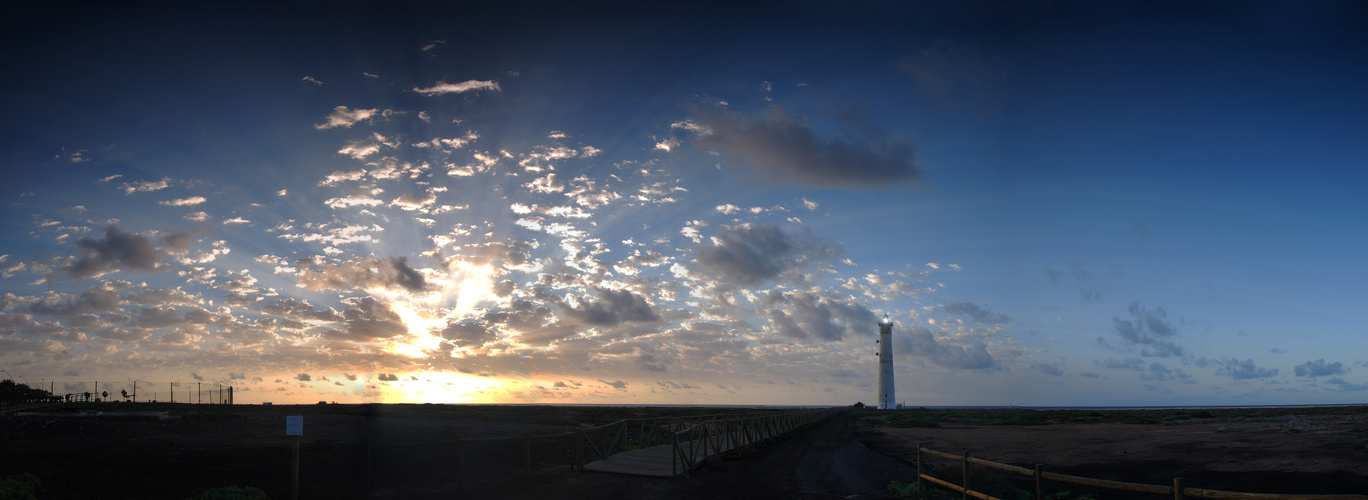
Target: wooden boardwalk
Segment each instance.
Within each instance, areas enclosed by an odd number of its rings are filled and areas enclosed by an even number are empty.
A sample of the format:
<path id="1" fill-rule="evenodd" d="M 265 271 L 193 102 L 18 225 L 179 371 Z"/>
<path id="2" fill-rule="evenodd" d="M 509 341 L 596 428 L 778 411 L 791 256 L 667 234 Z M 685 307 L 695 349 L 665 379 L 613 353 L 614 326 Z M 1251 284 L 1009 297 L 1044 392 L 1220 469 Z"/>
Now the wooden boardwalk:
<path id="1" fill-rule="evenodd" d="M 679 442 L 677 448 L 672 443 L 631 450 L 622 451 L 603 459 L 585 464 L 583 470 L 645 476 L 670 477 L 685 474 L 702 463 L 708 457 L 736 451 L 741 448 L 765 442 L 782 434 L 772 429 L 753 428 L 753 433 L 722 433 L 711 437 Z M 671 456 L 678 452 L 678 457 Z"/>
<path id="2" fill-rule="evenodd" d="M 672 458 L 673 445 L 665 444 L 645 448 L 620 452 L 603 459 L 585 464 L 584 470 L 613 473 L 662 477 L 672 477 L 685 472 L 683 462 L 676 468 L 675 462 Z M 696 462 L 690 466 L 697 466 Z"/>
<path id="3" fill-rule="evenodd" d="M 791 413 L 719 418 L 709 417 L 691 422 L 674 419 L 625 420 L 581 431 L 575 449 L 575 467 L 581 470 L 660 477 L 672 477 L 688 473 L 708 458 L 741 451 L 782 437 L 816 423 L 833 414 L 831 409 Z M 643 445 L 663 440 L 667 443 L 649 446 Z M 599 460 L 584 462 L 591 454 Z"/>

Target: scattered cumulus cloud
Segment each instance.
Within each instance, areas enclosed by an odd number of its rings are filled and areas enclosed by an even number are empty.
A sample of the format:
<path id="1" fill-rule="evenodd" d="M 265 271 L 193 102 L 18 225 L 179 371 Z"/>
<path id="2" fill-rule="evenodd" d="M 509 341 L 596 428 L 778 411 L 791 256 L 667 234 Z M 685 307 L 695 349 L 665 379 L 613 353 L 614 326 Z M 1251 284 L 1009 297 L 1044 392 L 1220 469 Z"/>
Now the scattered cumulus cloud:
<path id="1" fill-rule="evenodd" d="M 1246 379 L 1267 378 L 1276 376 L 1280 370 L 1275 368 L 1264 368 L 1256 366 L 1252 359 L 1240 360 L 1232 358 L 1214 362 L 1218 367 L 1216 374 L 1219 375 L 1229 376 L 1237 380 Z"/>
<path id="2" fill-rule="evenodd" d="M 160 205 L 167 206 L 192 206 L 201 204 L 207 201 L 205 197 L 198 196 L 184 198 L 164 201 L 159 202 Z"/>
<path id="3" fill-rule="evenodd" d="M 917 324 L 908 333 L 895 333 L 894 346 L 895 353 L 901 356 L 910 356 L 929 361 L 938 366 L 957 369 L 989 370 L 997 368 L 997 361 L 987 349 L 987 344 L 981 340 L 971 339 L 961 342 L 952 342 L 947 339 L 939 339 L 931 330 Z"/>
<path id="4" fill-rule="evenodd" d="M 1162 307 L 1147 309 L 1138 303 L 1133 303 L 1129 308 L 1132 318 L 1126 321 L 1118 317 L 1113 317 L 1113 327 L 1127 347 L 1141 347 L 1141 355 L 1148 357 L 1167 357 L 1183 355 L 1183 348 L 1176 343 L 1175 339 L 1178 334 L 1178 329 L 1168 317 L 1167 310 Z"/>
<path id="5" fill-rule="evenodd" d="M 468 80 L 468 81 L 457 83 L 451 83 L 439 82 L 429 87 L 424 88 L 414 87 L 412 91 L 426 96 L 441 95 L 451 93 L 461 93 L 478 90 L 499 90 L 499 84 L 494 81 Z"/>
<path id="6" fill-rule="evenodd" d="M 149 239 L 141 234 L 124 232 L 114 225 L 106 226 L 103 238 L 85 237 L 79 239 L 76 244 L 81 253 L 67 271 L 70 276 L 79 279 L 93 278 L 123 269 L 142 271 L 154 271 L 160 260 L 159 253 Z"/>
<path id="7" fill-rule="evenodd" d="M 803 117 L 793 115 L 777 105 L 766 109 L 756 116 L 749 116 L 721 107 L 699 109 L 695 119 L 677 127 L 694 132 L 694 141 L 699 147 L 719 152 L 735 161 L 749 165 L 766 179 L 777 184 L 792 182 L 823 188 L 839 187 L 869 189 L 904 187 L 921 182 L 924 176 L 918 151 L 910 139 L 899 137 L 880 131 L 861 116 L 848 117 L 848 130 L 825 134 L 817 132 Z M 667 151 L 674 146 L 667 143 L 656 147 Z"/>
<path id="8" fill-rule="evenodd" d="M 840 243 L 817 237 L 807 226 L 794 231 L 788 231 L 773 225 L 745 223 L 731 226 L 721 226 L 711 242 L 695 249 L 694 254 L 700 272 L 716 280 L 744 286 L 756 286 L 782 278 L 796 278 L 811 267 L 823 265 L 845 254 Z"/>
<path id="9" fill-rule="evenodd" d="M 148 192 L 157 191 L 169 187 L 170 183 L 170 178 L 164 178 L 157 181 L 140 181 L 128 183 L 124 183 L 120 188 L 124 191 L 126 195 L 131 195 L 138 192 Z M 116 177 L 105 178 L 111 180 Z"/>
<path id="10" fill-rule="evenodd" d="M 327 117 L 325 122 L 314 126 L 319 130 L 335 128 L 348 128 L 359 122 L 370 120 L 380 112 L 376 109 L 351 109 L 346 106 L 337 106 Z"/>
<path id="11" fill-rule="evenodd" d="M 969 317 L 980 323 L 989 324 L 998 324 L 1005 323 L 1010 321 L 1010 317 L 1004 314 L 996 314 L 976 304 L 968 302 L 956 302 L 942 306 L 943 310 L 950 314 Z"/>
<path id="12" fill-rule="evenodd" d="M 1315 378 L 1324 376 L 1341 375 L 1348 371 L 1341 362 L 1326 363 L 1323 358 L 1312 361 L 1308 361 L 1294 367 L 1294 372 L 1297 377 L 1308 377 Z"/>

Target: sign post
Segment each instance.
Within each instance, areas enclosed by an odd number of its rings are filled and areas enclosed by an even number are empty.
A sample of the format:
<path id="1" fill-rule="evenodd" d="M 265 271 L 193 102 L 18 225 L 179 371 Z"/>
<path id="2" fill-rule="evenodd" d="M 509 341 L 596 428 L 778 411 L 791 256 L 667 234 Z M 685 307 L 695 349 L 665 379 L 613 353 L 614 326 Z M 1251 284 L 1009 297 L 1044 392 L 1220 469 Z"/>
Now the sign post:
<path id="1" fill-rule="evenodd" d="M 299 471 L 300 453 L 300 440 L 303 434 L 303 415 L 296 416 L 287 416 L 286 421 L 286 432 L 287 436 L 297 436 L 300 438 L 293 440 L 291 492 L 291 500 L 298 500 Z"/>

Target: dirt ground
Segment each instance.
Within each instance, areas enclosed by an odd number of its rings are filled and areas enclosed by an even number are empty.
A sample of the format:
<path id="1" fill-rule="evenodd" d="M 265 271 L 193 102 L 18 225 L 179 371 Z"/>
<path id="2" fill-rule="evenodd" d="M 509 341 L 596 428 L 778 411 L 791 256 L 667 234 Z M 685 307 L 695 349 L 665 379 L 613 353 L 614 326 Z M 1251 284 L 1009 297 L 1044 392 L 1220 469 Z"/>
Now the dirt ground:
<path id="1" fill-rule="evenodd" d="M 1088 477 L 1147 484 L 1172 485 L 1174 477 L 1183 477 L 1188 487 L 1255 493 L 1368 494 L 1368 414 L 1340 416 L 1298 417 L 1279 419 L 1211 419 L 1174 425 L 1147 425 L 1112 423 L 1060 424 L 1041 426 L 987 426 L 949 423 L 940 428 L 893 428 L 864 425 L 861 439 L 873 449 L 906 462 L 915 463 L 915 445 L 951 453 L 969 452 L 970 456 L 1030 468 L 1039 463 L 1045 471 Z M 1123 493 L 1112 490 L 1093 490 L 1073 485 L 1046 482 L 1058 490 L 1088 491 L 1098 498 L 1130 498 Z"/>
<path id="2" fill-rule="evenodd" d="M 1148 425 L 1103 423 L 1006 426 L 943 424 L 942 428 L 891 429 L 877 420 L 847 412 L 795 436 L 740 456 L 713 460 L 686 478 L 649 478 L 571 471 L 568 440 L 533 440 L 534 472 L 523 470 L 524 444 L 465 445 L 461 456 L 452 451 L 458 438 L 557 434 L 575 426 L 445 418 L 392 418 L 352 415 L 306 415 L 303 438 L 284 437 L 284 416 L 274 412 L 171 412 L 166 420 L 153 417 L 0 417 L 0 477 L 30 471 L 43 481 L 42 499 L 186 498 L 213 487 L 243 485 L 258 487 L 276 499 L 290 498 L 293 440 L 300 441 L 300 499 L 471 498 L 889 498 L 888 482 L 914 480 L 915 445 L 1029 467 L 1039 462 L 1048 471 L 1099 478 L 1166 485 L 1177 475 L 1185 478 L 1190 486 L 1237 491 L 1301 493 L 1368 493 L 1368 414 L 1273 421 L 1215 421 L 1173 425 Z M 1111 492 L 1055 484 L 1051 491 L 1091 492 L 1095 498 L 1130 498 Z M 464 466 L 465 476 L 457 477 L 457 464 Z"/>

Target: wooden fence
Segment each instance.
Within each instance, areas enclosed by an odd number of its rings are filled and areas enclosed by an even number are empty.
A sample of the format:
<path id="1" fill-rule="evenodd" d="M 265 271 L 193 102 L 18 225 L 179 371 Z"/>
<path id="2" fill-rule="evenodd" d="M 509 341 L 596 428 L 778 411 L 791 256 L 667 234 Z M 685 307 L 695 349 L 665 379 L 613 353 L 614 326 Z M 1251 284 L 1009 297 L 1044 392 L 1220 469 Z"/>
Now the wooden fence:
<path id="1" fill-rule="evenodd" d="M 1042 471 L 1042 466 L 1038 464 L 1031 469 L 969 457 L 967 450 L 959 455 L 924 448 L 918 442 L 916 460 L 918 489 L 922 488 L 922 480 L 962 493 L 965 500 L 971 497 L 983 500 L 1001 500 L 971 489 L 969 467 L 973 464 L 1030 477 L 1035 480 L 1035 496 L 1037 500 L 1044 500 L 1043 482 L 1049 480 L 1101 488 L 1170 496 L 1177 500 L 1192 498 L 1235 500 L 1368 500 L 1368 495 L 1351 494 L 1335 495 L 1271 494 L 1234 492 L 1187 487 L 1182 477 L 1174 478 L 1172 486 L 1134 483 L 1097 479 Z M 962 486 L 923 473 L 923 461 L 921 456 L 925 454 L 961 462 L 963 474 Z"/>

